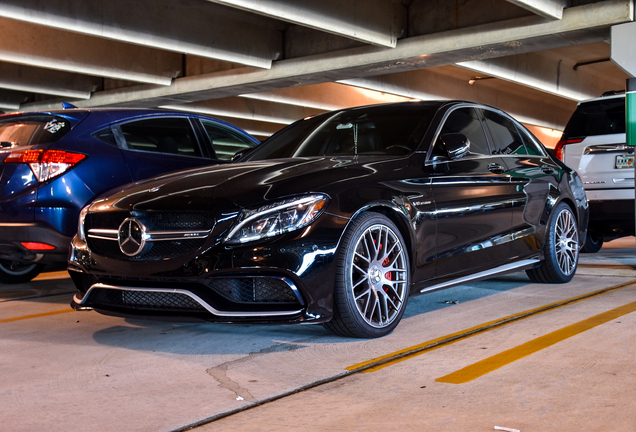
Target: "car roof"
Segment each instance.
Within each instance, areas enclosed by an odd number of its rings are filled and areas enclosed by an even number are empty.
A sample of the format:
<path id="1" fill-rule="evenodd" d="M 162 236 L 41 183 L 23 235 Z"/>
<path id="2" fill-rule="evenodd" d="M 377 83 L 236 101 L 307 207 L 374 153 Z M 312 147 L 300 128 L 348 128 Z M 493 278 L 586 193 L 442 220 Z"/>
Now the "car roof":
<path id="1" fill-rule="evenodd" d="M 156 108 L 102 107 L 97 107 L 93 108 L 77 108 L 63 109 L 32 111 L 18 111 L 1 115 L 0 117 L 11 116 L 49 114 L 60 115 L 64 116 L 76 114 L 89 113 L 107 114 L 120 113 L 126 117 L 130 116 L 158 114 L 173 114 L 183 116 L 192 116 L 213 118 L 212 117 L 204 114 L 178 110 L 172 110 Z"/>
<path id="2" fill-rule="evenodd" d="M 211 120 L 218 123 L 240 132 L 244 135 L 248 136 L 258 143 L 259 141 L 250 135 L 245 131 L 234 125 L 206 114 L 177 110 L 154 108 L 107 107 L 98 107 L 94 108 L 72 108 L 41 111 L 21 111 L 4 114 L 0 114 L 0 121 L 14 117 L 46 115 L 54 115 L 63 117 L 71 121 L 72 127 L 81 122 L 91 114 L 91 123 L 114 123 L 121 120 L 139 118 L 137 117 L 168 116 L 192 117 Z"/>
<path id="3" fill-rule="evenodd" d="M 578 105 L 593 102 L 602 100 L 606 100 L 620 98 L 625 98 L 625 93 L 621 93 L 617 94 L 610 94 L 603 96 L 595 98 L 588 99 L 581 101 L 578 102 Z"/>

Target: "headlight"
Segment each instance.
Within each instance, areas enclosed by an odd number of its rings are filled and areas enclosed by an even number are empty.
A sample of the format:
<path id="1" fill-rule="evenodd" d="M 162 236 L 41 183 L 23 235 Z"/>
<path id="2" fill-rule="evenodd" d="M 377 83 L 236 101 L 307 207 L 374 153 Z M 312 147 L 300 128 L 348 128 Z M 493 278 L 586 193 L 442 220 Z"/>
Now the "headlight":
<path id="1" fill-rule="evenodd" d="M 91 204 L 89 204 L 82 209 L 79 216 L 78 227 L 78 237 L 81 241 L 86 242 L 86 234 L 84 230 L 84 221 L 89 209 L 90 205 Z"/>
<path id="2" fill-rule="evenodd" d="M 299 229 L 308 225 L 318 218 L 327 206 L 329 198 L 325 195 L 315 194 L 283 200 L 268 204 L 256 209 L 246 209 L 241 212 L 237 225 L 228 234 L 224 242 L 230 244 L 239 244 L 262 239 Z"/>

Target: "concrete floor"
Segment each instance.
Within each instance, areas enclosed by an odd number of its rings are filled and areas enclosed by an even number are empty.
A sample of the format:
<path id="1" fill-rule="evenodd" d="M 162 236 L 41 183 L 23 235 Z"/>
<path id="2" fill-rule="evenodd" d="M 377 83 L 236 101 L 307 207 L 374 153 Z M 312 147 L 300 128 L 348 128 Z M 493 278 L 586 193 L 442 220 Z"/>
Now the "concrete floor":
<path id="1" fill-rule="evenodd" d="M 365 340 L 337 338 L 319 326 L 265 326 L 162 323 L 102 316 L 94 312 L 71 312 L 68 306 L 74 290 L 65 272 L 47 273 L 28 284 L 0 286 L 0 431 L 167 431 L 193 428 L 199 431 L 295 431 L 302 429 L 341 431 L 394 430 L 491 431 L 495 426 L 526 431 L 636 431 L 636 313 L 636 247 L 633 237 L 608 243 L 599 254 L 582 255 L 579 271 L 571 283 L 563 285 L 531 284 L 524 272 L 412 298 L 398 330 L 383 339 Z M 360 364 L 441 339 L 496 320 L 612 287 L 615 289 L 463 338 L 366 373 L 354 372 Z M 448 376 L 467 367 L 479 376 L 457 385 Z"/>

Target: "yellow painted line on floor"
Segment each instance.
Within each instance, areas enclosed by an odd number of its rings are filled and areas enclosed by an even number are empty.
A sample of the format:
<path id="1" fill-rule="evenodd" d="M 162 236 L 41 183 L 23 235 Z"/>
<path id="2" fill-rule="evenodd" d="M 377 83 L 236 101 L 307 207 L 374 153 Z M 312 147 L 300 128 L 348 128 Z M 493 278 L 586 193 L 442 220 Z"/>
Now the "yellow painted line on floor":
<path id="1" fill-rule="evenodd" d="M 346 370 L 367 373 L 374 372 L 392 365 L 420 355 L 427 352 L 511 323 L 523 319 L 568 305 L 582 301 L 628 287 L 636 284 L 636 279 L 628 282 L 615 285 L 599 290 L 515 314 L 491 321 L 451 334 L 416 345 L 357 364 L 347 367 Z"/>
<path id="2" fill-rule="evenodd" d="M 64 310 L 49 312 L 37 314 L 21 316 L 12 318 L 4 319 L 0 319 L 0 323 L 4 323 L 17 321 L 48 316 L 66 313 L 73 312 L 75 311 L 72 309 L 64 309 Z"/>
<path id="3" fill-rule="evenodd" d="M 524 357 L 551 346 L 557 343 L 615 319 L 622 316 L 636 311 L 636 302 L 632 302 L 555 331 L 513 348 L 473 364 L 443 377 L 436 379 L 437 382 L 457 384 L 466 383 L 518 360 Z"/>
<path id="4" fill-rule="evenodd" d="M 70 278 L 68 271 L 57 271 L 53 272 L 49 272 L 43 273 L 34 278 L 33 280 L 36 281 L 50 280 L 65 279 Z"/>

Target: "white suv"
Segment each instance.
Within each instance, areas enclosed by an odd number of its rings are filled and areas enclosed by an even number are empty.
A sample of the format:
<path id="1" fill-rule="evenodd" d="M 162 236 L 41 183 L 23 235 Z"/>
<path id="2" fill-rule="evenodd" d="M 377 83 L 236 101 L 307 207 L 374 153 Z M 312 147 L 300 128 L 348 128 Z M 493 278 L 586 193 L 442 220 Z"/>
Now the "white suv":
<path id="1" fill-rule="evenodd" d="M 580 102 L 568 123 L 560 140 L 554 150 L 555 156 L 577 171 L 583 182 L 590 207 L 590 216 L 587 239 L 582 251 L 592 253 L 597 252 L 605 241 L 624 236 L 635 235 L 634 147 L 626 146 L 625 119 L 625 95 L 609 92 L 602 97 Z"/>

